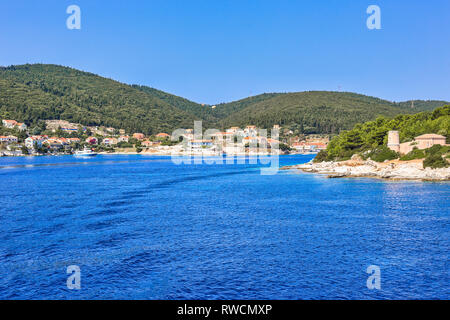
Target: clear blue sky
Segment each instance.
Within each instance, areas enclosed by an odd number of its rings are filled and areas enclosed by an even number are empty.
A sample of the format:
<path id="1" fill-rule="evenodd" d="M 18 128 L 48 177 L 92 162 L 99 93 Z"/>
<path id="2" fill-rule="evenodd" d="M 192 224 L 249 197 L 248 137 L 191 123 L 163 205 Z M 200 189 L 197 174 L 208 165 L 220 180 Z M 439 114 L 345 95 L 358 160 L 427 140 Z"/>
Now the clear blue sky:
<path id="1" fill-rule="evenodd" d="M 0 65 L 32 63 L 48 63 L 65 65 L 91 72 L 123 82 L 147 85 L 203 103 L 219 103 L 265 92 L 278 92 L 314 90 L 339 90 L 357 92 L 396 101 L 411 99 L 439 99 L 450 100 L 450 0 L 399 0 L 391 1 L 331 0 L 327 1 L 241 0 L 131 0 L 125 1 L 67 0 L 3 0 L 0 4 Z M 66 8 L 72 4 L 80 5 L 82 13 L 82 30 L 66 29 Z M 372 3 L 381 7 L 382 30 L 368 30 L 366 26 L 366 9 Z"/>

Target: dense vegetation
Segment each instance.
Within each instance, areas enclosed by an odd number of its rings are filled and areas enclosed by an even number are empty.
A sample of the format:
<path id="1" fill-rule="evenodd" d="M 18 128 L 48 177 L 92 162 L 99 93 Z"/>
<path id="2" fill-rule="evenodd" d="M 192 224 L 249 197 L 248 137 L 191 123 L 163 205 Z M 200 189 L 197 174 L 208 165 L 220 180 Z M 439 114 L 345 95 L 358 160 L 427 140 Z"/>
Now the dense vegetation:
<path id="1" fill-rule="evenodd" d="M 143 86 L 133 85 L 133 87 L 138 89 L 167 103 L 177 108 L 195 116 L 196 119 L 203 120 L 203 126 L 209 127 L 215 124 L 218 119 L 216 115 L 214 115 L 213 110 L 210 105 L 202 105 L 191 101 L 184 98 L 173 95 L 147 86 Z M 194 126 L 192 123 L 190 127 Z"/>
<path id="2" fill-rule="evenodd" d="M 224 105 L 224 109 L 230 106 L 244 106 L 240 109 L 236 108 L 233 113 L 222 121 L 224 126 L 253 124 L 260 127 L 269 128 L 274 124 L 279 124 L 292 130 L 297 134 L 305 133 L 309 134 L 322 133 L 335 134 L 345 129 L 350 129 L 357 123 L 373 120 L 380 116 L 392 117 L 398 114 L 413 113 L 429 109 L 430 105 L 442 106 L 446 102 L 426 101 L 417 101 L 414 108 L 410 108 L 410 103 L 399 104 L 384 100 L 353 93 L 337 92 L 314 91 L 310 92 L 291 93 L 259 96 Z"/>
<path id="3" fill-rule="evenodd" d="M 411 100 L 397 103 L 395 104 L 399 106 L 406 109 L 410 109 L 413 113 L 415 113 L 423 111 L 432 111 L 439 107 L 449 104 L 445 101 L 436 101 L 430 100 L 432 101 L 415 100 Z"/>
<path id="4" fill-rule="evenodd" d="M 203 105 L 149 87 L 124 84 L 89 73 L 61 66 L 36 64 L 0 68 L 0 119 L 8 118 L 23 122 L 32 127 L 36 127 L 39 120 L 46 119 L 60 119 L 87 125 L 101 125 L 125 129 L 129 132 L 142 132 L 149 135 L 161 132 L 169 132 L 178 128 L 193 128 L 193 120 L 204 120 L 204 128 L 213 128 L 223 129 L 230 126 L 242 127 L 251 124 L 270 129 L 275 123 L 293 130 L 295 134 L 312 133 L 338 133 L 342 130 L 351 128 L 357 123 L 375 119 L 378 116 L 393 116 L 404 113 L 413 113 L 423 110 L 428 110 L 444 103 L 437 101 L 415 101 L 412 109 L 411 102 L 397 103 L 352 93 L 330 92 L 268 93 L 229 103 L 219 104 L 214 110 L 208 105 Z"/>
<path id="5" fill-rule="evenodd" d="M 450 166 L 449 161 L 445 160 L 449 158 L 450 147 L 448 146 L 444 146 L 436 145 L 424 151 L 426 156 L 423 163 L 424 167 L 439 168 L 449 167 Z"/>
<path id="6" fill-rule="evenodd" d="M 195 119 L 193 115 L 179 109 L 158 98 L 127 85 L 88 73 L 53 65 L 26 65 L 0 68 L 0 118 L 10 118 L 30 124 L 36 123 L 40 119 L 62 119 L 86 125 L 102 125 L 126 129 L 130 132 L 137 132 L 141 131 L 148 134 L 169 130 L 175 127 L 190 127 Z"/>
<path id="7" fill-rule="evenodd" d="M 370 158 L 376 161 L 383 161 L 398 158 L 399 155 L 387 148 L 387 133 L 391 130 L 398 130 L 400 133 L 400 138 L 401 142 L 411 141 L 417 136 L 428 133 L 436 133 L 447 137 L 447 144 L 450 140 L 450 106 L 444 106 L 432 112 L 424 112 L 413 115 L 399 115 L 391 119 L 380 117 L 373 121 L 367 122 L 363 124 L 358 124 L 351 130 L 343 132 L 331 140 L 326 151 L 321 152 L 316 159 L 316 161 L 336 160 L 345 160 L 350 158 L 354 154 L 359 154 L 366 158 Z M 401 159 L 410 160 L 438 154 L 442 157 L 448 151 L 448 147 L 435 146 L 425 151 L 414 150 Z"/>

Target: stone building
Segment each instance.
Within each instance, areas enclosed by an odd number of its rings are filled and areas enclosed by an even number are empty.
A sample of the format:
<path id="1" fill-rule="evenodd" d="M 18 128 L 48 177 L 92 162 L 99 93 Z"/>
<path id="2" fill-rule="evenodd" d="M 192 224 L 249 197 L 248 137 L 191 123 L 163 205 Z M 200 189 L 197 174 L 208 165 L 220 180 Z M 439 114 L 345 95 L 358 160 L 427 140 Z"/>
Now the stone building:
<path id="1" fill-rule="evenodd" d="M 400 143 L 399 135 L 399 131 L 389 131 L 388 136 L 388 145 L 387 143 L 388 148 L 392 150 L 401 154 L 406 154 L 410 152 L 415 148 L 420 149 L 427 149 L 435 145 L 441 145 L 446 146 L 446 137 L 441 135 L 433 134 L 426 134 L 416 137 L 413 141 L 402 143 Z"/>

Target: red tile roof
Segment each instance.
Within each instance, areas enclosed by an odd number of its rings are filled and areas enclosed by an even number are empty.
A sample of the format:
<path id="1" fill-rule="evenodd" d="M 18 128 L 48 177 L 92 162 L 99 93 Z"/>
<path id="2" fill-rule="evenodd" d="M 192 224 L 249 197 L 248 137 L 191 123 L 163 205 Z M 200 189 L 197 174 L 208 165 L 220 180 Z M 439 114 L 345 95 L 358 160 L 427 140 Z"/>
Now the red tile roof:
<path id="1" fill-rule="evenodd" d="M 426 134 L 422 135 L 414 138 L 417 140 L 424 139 L 446 139 L 446 137 L 441 135 L 435 134 Z"/>

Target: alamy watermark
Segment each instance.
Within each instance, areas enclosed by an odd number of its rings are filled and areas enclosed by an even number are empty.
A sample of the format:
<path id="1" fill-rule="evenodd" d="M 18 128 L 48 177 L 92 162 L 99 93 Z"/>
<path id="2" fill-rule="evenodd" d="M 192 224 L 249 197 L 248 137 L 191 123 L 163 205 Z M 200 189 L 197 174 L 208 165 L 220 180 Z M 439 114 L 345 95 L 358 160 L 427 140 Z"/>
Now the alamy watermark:
<path id="1" fill-rule="evenodd" d="M 81 30 L 81 8 L 77 5 L 71 5 L 66 8 L 66 13 L 70 15 L 66 21 L 66 25 L 69 30 Z M 366 25 L 369 30 L 381 30 L 381 8 L 377 5 L 369 5 L 367 9 L 366 8 L 366 13 L 370 15 L 366 21 Z"/>
<path id="2" fill-rule="evenodd" d="M 380 30 L 381 28 L 381 10 L 379 6 L 377 5 L 371 5 L 367 8 L 366 12 L 370 15 L 367 19 L 366 24 L 368 29 L 371 30 Z"/>
<path id="3" fill-rule="evenodd" d="M 194 129 L 178 129 L 174 131 L 171 136 L 171 140 L 179 143 L 171 147 L 172 162 L 177 165 L 182 164 L 246 164 L 244 163 L 253 164 L 270 165 L 261 168 L 261 174 L 266 175 L 272 175 L 277 173 L 279 168 L 279 155 L 283 152 L 280 151 L 279 128 L 272 129 L 270 139 L 266 129 L 260 129 L 255 126 L 248 126 L 244 129 L 233 127 L 224 132 L 217 129 L 209 129 L 203 130 L 202 121 L 194 121 Z"/>
<path id="4" fill-rule="evenodd" d="M 366 283 L 368 289 L 371 290 L 375 290 L 373 289 L 380 290 L 381 288 L 381 270 L 379 266 L 374 265 L 371 265 L 367 268 L 366 272 L 370 275 L 367 280 Z"/>
<path id="5" fill-rule="evenodd" d="M 68 266 L 66 271 L 69 276 L 67 279 L 66 284 L 68 289 L 73 290 L 80 290 L 81 288 L 81 270 L 79 266 L 75 265 L 70 265 L 72 266 Z"/>
<path id="6" fill-rule="evenodd" d="M 69 30 L 80 30 L 81 28 L 81 10 L 79 6 L 75 5 L 71 5 L 67 7 L 66 12 L 66 13 L 70 15 L 67 19 L 66 21 L 66 25 Z"/>

